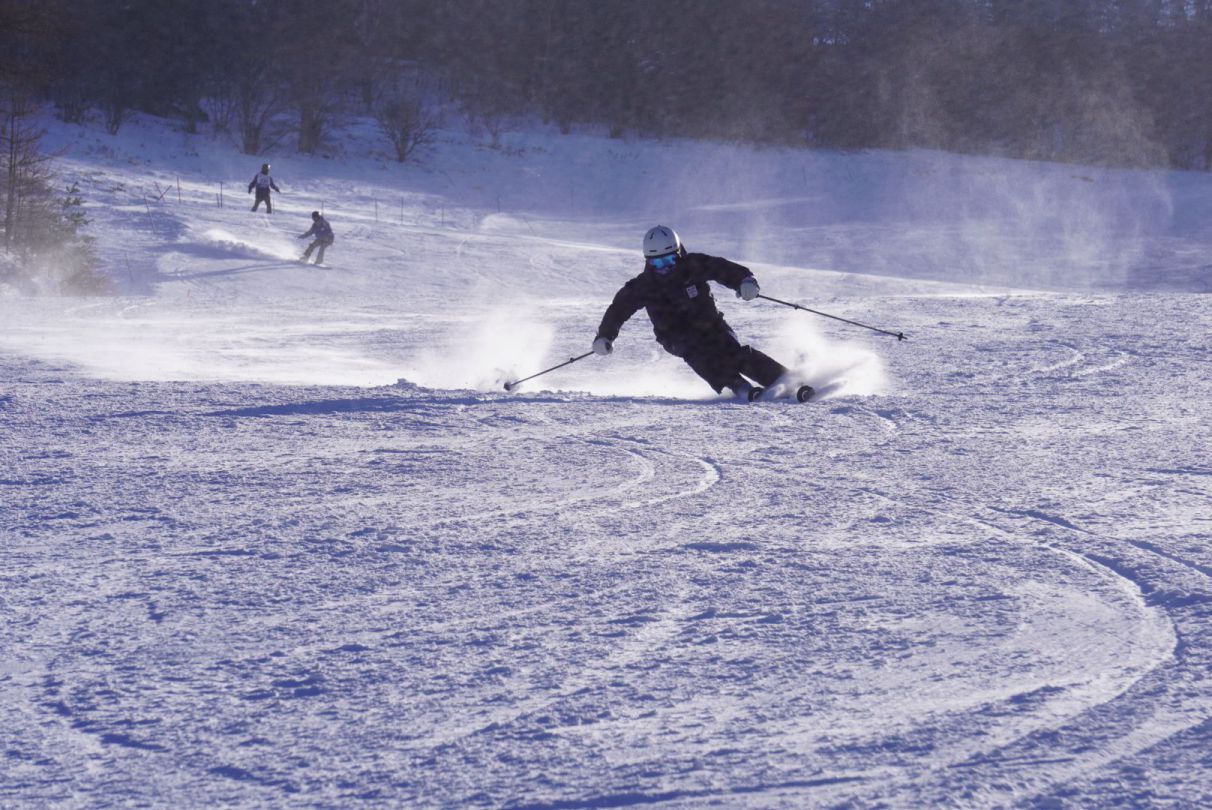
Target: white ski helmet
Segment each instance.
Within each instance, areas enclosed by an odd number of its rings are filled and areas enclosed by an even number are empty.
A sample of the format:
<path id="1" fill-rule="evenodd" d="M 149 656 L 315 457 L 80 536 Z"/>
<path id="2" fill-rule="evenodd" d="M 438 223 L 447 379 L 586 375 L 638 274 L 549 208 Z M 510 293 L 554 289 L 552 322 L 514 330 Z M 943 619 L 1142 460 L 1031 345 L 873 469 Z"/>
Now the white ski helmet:
<path id="1" fill-rule="evenodd" d="M 646 232 L 643 242 L 643 249 L 645 257 L 651 258 L 681 251 L 682 243 L 677 233 L 667 226 L 657 225 Z"/>

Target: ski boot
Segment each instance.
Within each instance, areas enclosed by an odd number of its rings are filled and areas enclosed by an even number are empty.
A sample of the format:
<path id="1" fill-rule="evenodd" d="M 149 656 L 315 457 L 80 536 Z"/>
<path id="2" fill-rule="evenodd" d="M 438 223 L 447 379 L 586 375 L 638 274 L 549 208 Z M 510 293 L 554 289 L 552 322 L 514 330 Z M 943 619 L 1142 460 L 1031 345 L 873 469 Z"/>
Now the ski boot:
<path id="1" fill-rule="evenodd" d="M 755 386 L 748 382 L 742 379 L 734 382 L 727 386 L 733 393 L 736 398 L 746 400 L 750 402 L 754 401 L 760 397 L 765 389 L 759 386 Z"/>

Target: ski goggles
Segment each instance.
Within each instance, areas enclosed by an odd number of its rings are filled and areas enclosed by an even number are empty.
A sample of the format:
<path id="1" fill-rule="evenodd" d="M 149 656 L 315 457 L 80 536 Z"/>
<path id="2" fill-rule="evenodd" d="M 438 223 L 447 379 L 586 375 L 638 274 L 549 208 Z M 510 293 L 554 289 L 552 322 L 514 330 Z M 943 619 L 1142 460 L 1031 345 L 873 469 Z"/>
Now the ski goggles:
<path id="1" fill-rule="evenodd" d="M 648 260 L 654 269 L 666 271 L 672 268 L 676 265 L 679 255 L 675 252 L 661 256 L 651 257 Z"/>

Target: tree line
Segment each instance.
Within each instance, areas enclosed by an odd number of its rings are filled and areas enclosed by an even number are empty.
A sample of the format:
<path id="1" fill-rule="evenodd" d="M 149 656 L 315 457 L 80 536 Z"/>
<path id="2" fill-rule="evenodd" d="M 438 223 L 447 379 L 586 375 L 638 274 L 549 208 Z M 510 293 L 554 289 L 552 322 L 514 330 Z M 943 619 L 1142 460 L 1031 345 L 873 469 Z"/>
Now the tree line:
<path id="1" fill-rule="evenodd" d="M 184 131 L 224 133 L 249 155 L 276 149 L 325 150 L 345 116 L 370 115 L 378 120 L 399 161 L 408 159 L 430 139 L 445 114 L 458 113 L 495 140 L 518 121 L 541 119 L 567 132 L 579 125 L 603 126 L 613 136 L 687 137 L 837 149 L 922 148 L 1110 165 L 1212 169 L 1212 0 L 446 0 L 0 0 L 0 106 L 5 248 L 22 238 L 21 201 L 48 207 L 29 111 L 48 102 L 66 122 L 96 117 L 114 134 L 135 110 L 178 119 Z"/>
<path id="2" fill-rule="evenodd" d="M 204 123 L 231 136 L 249 154 L 282 145 L 307 153 L 323 148 L 335 125 L 348 113 L 378 115 L 389 135 L 432 128 L 442 104 L 452 104 L 494 136 L 517 120 L 537 116 L 566 130 L 580 124 L 602 125 L 616 135 L 679 136 L 850 149 L 923 147 L 1067 161 L 1209 169 L 1212 165 L 1212 0 L 449 0 L 0 0 L 2 6 L 39 10 L 54 36 L 20 50 L 43 95 L 71 122 L 97 110 L 112 133 L 136 110 L 177 117 L 191 133 Z"/>
<path id="3" fill-rule="evenodd" d="M 2 6 L 39 10 L 54 36 L 19 49 L 42 94 L 71 122 L 97 110 L 114 133 L 135 110 L 176 117 L 191 133 L 204 123 L 233 137 L 249 154 L 284 145 L 308 153 L 323 148 L 334 126 L 348 113 L 375 114 L 402 129 L 432 125 L 440 102 L 453 105 L 494 135 L 523 117 L 539 117 L 566 130 L 580 124 L 602 125 L 616 135 L 678 136 L 853 149 L 924 147 L 1057 160 L 1212 168 L 1212 0 L 449 0 L 0 0 Z"/>

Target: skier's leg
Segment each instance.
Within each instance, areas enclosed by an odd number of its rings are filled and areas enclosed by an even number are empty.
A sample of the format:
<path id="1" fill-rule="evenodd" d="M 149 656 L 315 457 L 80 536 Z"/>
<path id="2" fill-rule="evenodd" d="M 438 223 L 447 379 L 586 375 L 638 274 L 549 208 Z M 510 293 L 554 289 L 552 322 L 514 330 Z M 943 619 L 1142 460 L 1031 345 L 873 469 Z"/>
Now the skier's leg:
<path id="1" fill-rule="evenodd" d="M 316 261 L 315 259 L 315 264 L 322 264 L 324 260 L 324 256 L 327 245 L 327 243 L 319 243 L 319 246 Z"/>
<path id="2" fill-rule="evenodd" d="M 305 263 L 309 259 L 317 243 L 313 242 L 306 247 L 302 259 Z"/>
<path id="3" fill-rule="evenodd" d="M 741 376 L 741 347 L 730 329 L 725 327 L 716 331 L 699 334 L 689 346 L 683 357 L 684 361 L 701 377 L 719 393 L 726 387 L 738 392 L 748 389 L 750 383 Z"/>
<path id="4" fill-rule="evenodd" d="M 272 214 L 273 209 L 271 195 L 267 193 L 265 199 L 266 204 L 267 214 Z"/>
<path id="5" fill-rule="evenodd" d="M 718 357 L 707 352 L 690 351 L 683 358 L 684 362 L 713 388 L 718 394 L 726 387 L 736 389 L 743 381 L 734 369 L 730 369 L 726 364 L 721 364 Z"/>
<path id="6" fill-rule="evenodd" d="M 723 322 L 706 329 L 696 328 L 658 335 L 658 341 L 667 352 L 680 358 L 718 393 L 727 387 L 737 393 L 751 386 L 740 374 L 740 345 L 731 329 Z"/>
<path id="7" fill-rule="evenodd" d="M 764 387 L 768 387 L 772 385 L 787 373 L 788 369 L 762 352 L 749 346 L 740 347 L 739 360 L 739 369 L 741 373 L 757 382 Z"/>

